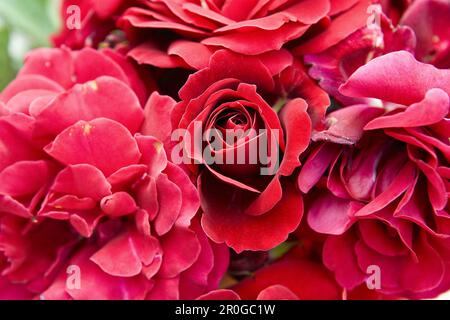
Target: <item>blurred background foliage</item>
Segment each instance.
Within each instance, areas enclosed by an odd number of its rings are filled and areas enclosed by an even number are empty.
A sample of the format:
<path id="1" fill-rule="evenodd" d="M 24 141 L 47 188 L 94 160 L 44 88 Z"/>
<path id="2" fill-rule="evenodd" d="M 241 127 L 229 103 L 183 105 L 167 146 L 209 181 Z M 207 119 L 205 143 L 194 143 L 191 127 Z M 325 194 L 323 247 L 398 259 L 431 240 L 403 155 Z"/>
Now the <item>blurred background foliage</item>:
<path id="1" fill-rule="evenodd" d="M 24 56 L 28 51 L 34 48 L 50 46 L 49 36 L 59 29 L 59 0 L 0 0 L 0 91 L 14 78 L 17 71 L 22 64 Z"/>

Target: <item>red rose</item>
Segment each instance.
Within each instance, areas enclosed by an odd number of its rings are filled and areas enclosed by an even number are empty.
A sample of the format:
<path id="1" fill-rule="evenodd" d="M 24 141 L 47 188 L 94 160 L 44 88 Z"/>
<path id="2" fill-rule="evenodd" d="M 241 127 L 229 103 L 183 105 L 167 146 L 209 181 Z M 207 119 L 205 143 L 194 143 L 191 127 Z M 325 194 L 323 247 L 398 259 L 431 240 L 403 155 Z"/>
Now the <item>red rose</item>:
<path id="1" fill-rule="evenodd" d="M 368 16 L 366 11 L 370 1 L 347 0 L 343 1 L 328 0 L 264 1 L 260 0 L 245 2 L 235 0 L 221 1 L 210 0 L 188 2 L 176 0 L 153 0 L 142 2 L 139 6 L 128 8 L 118 22 L 119 27 L 127 33 L 132 42 L 132 46 L 138 45 L 129 53 L 137 61 L 163 68 L 173 68 L 180 67 L 198 70 L 207 67 L 209 58 L 215 51 L 226 48 L 231 51 L 247 55 L 263 55 L 280 49 L 293 40 L 296 53 L 301 53 L 321 51 L 335 44 L 365 24 Z"/>
<path id="2" fill-rule="evenodd" d="M 67 50 L 43 49 L 31 53 L 18 77 L 0 96 L 3 106 L 0 122 L 0 183 L 0 295 L 8 297 L 21 293 L 44 299 L 173 299 L 181 297 L 193 298 L 217 286 L 227 264 L 227 249 L 210 243 L 197 223 L 190 224 L 200 205 L 197 191 L 183 170 L 167 160 L 162 142 L 150 135 L 154 129 L 151 121 L 146 121 L 145 116 L 163 107 L 172 108 L 175 102 L 169 98 L 153 94 L 144 110 L 136 94 L 146 97 L 145 87 L 127 60 L 111 51 L 99 52 L 90 49 L 74 52 Z M 71 287 L 66 284 L 70 267 L 79 271 L 80 286 Z"/>
<path id="3" fill-rule="evenodd" d="M 309 226 L 317 232 L 331 235 L 326 241 L 323 252 L 324 264 L 334 272 L 338 281 L 343 287 L 350 289 L 366 281 L 368 267 L 377 266 L 381 271 L 381 293 L 415 298 L 433 296 L 448 289 L 450 285 L 450 254 L 448 243 L 450 224 L 448 197 L 449 187 L 449 129 L 448 125 L 450 82 L 450 73 L 416 61 L 409 52 L 399 51 L 375 59 L 356 71 L 339 91 L 349 97 L 378 99 L 383 108 L 361 104 L 347 107 L 329 114 L 326 120 L 329 128 L 314 135 L 313 140 L 320 141 L 311 152 L 302 169 L 299 178 L 299 187 L 304 192 L 309 192 L 307 209 Z"/>
<path id="4" fill-rule="evenodd" d="M 80 29 L 70 29 L 66 24 L 54 39 L 55 44 L 59 46 L 64 44 L 74 48 L 80 48 L 86 46 L 95 47 L 101 42 L 114 45 L 118 42 L 124 42 L 111 33 L 117 27 L 127 33 L 132 50 L 129 54 L 139 62 L 163 68 L 184 68 L 198 70 L 207 67 L 209 58 L 215 51 L 225 48 L 238 53 L 249 55 L 266 55 L 285 47 L 292 48 L 298 55 L 321 52 L 334 45 L 365 25 L 369 16 L 367 9 L 372 0 L 331 0 L 253 1 L 246 3 L 233 0 L 218 2 L 214 0 L 186 2 L 177 0 L 160 0 L 132 1 L 116 0 L 105 3 L 88 0 L 65 0 L 62 9 L 63 22 L 69 17 L 68 8 L 76 4 L 80 9 L 82 21 Z"/>
<path id="5" fill-rule="evenodd" d="M 274 82 L 269 70 L 280 70 L 280 64 L 284 61 L 272 60 L 268 69 L 259 58 L 241 56 L 225 51 L 218 51 L 212 58 L 208 67 L 191 76 L 180 92 L 181 102 L 177 104 L 172 114 L 173 129 L 185 129 L 185 136 L 193 137 L 193 145 L 184 146 L 185 157 L 188 161 L 188 166 L 197 180 L 203 211 L 202 225 L 209 237 L 219 243 L 224 242 L 237 251 L 248 250 L 266 250 L 272 248 L 285 240 L 290 232 L 296 229 L 302 216 L 302 200 L 290 177 L 300 164 L 299 155 L 308 147 L 311 128 L 311 121 L 307 113 L 307 105 L 303 99 L 294 99 L 287 103 L 279 114 L 263 99 L 264 92 L 270 92 L 274 87 Z M 198 130 L 205 132 L 213 130 L 224 134 L 243 131 L 234 142 L 212 146 L 211 141 L 205 144 L 200 133 L 199 140 L 195 138 Z M 265 168 L 269 170 L 269 162 L 260 161 L 250 162 L 249 157 L 258 156 L 257 152 L 252 153 L 252 146 L 262 141 L 263 147 L 272 150 L 271 164 L 279 160 L 279 168 L 268 175 L 261 174 Z M 209 163 L 202 152 L 209 148 L 226 160 L 243 150 L 246 157 L 242 163 L 233 162 Z M 179 154 L 172 150 L 172 157 Z"/>

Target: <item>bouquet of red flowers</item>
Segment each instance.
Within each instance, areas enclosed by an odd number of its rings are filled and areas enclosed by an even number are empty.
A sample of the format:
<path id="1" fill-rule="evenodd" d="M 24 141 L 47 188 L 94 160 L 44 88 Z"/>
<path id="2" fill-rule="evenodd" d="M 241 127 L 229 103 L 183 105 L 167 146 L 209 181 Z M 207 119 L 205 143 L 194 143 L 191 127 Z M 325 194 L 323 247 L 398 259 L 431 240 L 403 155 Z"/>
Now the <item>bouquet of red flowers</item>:
<path id="1" fill-rule="evenodd" d="M 61 30 L 51 38 L 55 48 L 39 48 L 29 52 L 17 76 L 0 94 L 0 299 L 145 299 L 149 300 L 200 299 L 430 299 L 450 290 L 450 1 L 444 0 L 66 0 L 61 2 Z"/>

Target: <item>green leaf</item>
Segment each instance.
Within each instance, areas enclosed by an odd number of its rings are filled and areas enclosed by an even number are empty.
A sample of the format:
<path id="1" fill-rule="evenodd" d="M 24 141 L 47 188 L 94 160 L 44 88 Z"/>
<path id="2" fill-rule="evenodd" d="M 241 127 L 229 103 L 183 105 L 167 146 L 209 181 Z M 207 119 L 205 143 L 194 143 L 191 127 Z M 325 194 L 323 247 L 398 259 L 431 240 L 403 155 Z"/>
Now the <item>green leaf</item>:
<path id="1" fill-rule="evenodd" d="M 279 113 L 286 104 L 287 102 L 287 98 L 285 97 L 280 97 L 277 101 L 273 107 L 273 108 L 275 111 L 275 112 Z"/>
<path id="2" fill-rule="evenodd" d="M 282 257 L 291 250 L 294 246 L 298 244 L 298 243 L 293 241 L 291 242 L 285 242 L 279 245 L 273 249 L 269 251 L 269 256 L 272 261 L 280 259 Z"/>
<path id="3" fill-rule="evenodd" d="M 32 41 L 33 46 L 46 46 L 49 44 L 48 37 L 52 33 L 57 29 L 56 20 L 54 16 L 52 17 L 50 13 L 51 9 L 55 7 L 55 2 L 52 0 L 0 0 L 0 16 L 12 29 L 20 31 L 29 37 Z"/>
<path id="4" fill-rule="evenodd" d="M 61 23 L 60 9 L 62 4 L 62 0 L 47 0 L 47 4 L 46 8 L 47 14 L 51 23 L 53 29 L 52 32 L 53 32 L 57 31 L 60 27 L 62 22 Z"/>
<path id="5" fill-rule="evenodd" d="M 0 64 L 1 68 L 0 73 L 0 91 L 13 79 L 15 75 L 15 71 L 12 66 L 12 62 L 8 52 L 9 36 L 9 30 L 4 26 L 0 26 Z"/>

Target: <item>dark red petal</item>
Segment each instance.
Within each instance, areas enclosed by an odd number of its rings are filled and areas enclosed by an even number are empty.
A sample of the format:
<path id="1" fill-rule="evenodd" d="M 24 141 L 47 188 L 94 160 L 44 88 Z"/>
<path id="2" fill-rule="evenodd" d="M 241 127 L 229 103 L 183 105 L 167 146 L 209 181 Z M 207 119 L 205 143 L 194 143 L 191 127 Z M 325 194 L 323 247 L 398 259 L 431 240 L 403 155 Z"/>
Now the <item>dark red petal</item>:
<path id="1" fill-rule="evenodd" d="M 267 30 L 262 30 L 258 29 L 246 31 L 245 29 L 240 32 L 230 32 L 223 35 L 219 35 L 207 38 L 201 42 L 206 45 L 219 47 L 228 49 L 234 52 L 246 55 L 256 55 L 275 50 L 280 50 L 285 43 L 291 40 L 299 37 L 304 34 L 309 27 L 299 23 L 292 22 L 288 23 L 273 31 Z"/>
<path id="2" fill-rule="evenodd" d="M 117 192 L 110 196 L 103 198 L 100 204 L 100 206 L 103 212 L 113 218 L 121 217 L 135 212 L 138 208 L 134 200 L 128 193 L 124 192 Z"/>
<path id="3" fill-rule="evenodd" d="M 257 300 L 297 300 L 299 299 L 296 294 L 294 294 L 291 290 L 284 286 L 280 285 L 273 285 L 269 287 L 261 291 L 262 292 L 258 295 Z"/>
<path id="4" fill-rule="evenodd" d="M 239 295 L 235 292 L 231 290 L 224 289 L 220 289 L 218 290 L 212 291 L 197 298 L 197 300 L 208 300 L 212 301 L 217 300 L 217 301 L 224 300 L 240 300 L 240 299 Z"/>
<path id="5" fill-rule="evenodd" d="M 235 54 L 224 50 L 220 50 L 211 57 L 209 67 L 202 70 L 190 76 L 184 87 L 180 90 L 179 95 L 182 100 L 188 101 L 199 96 L 211 85 L 222 79 L 234 78 L 239 79 L 242 83 L 255 84 L 262 89 L 270 91 L 274 87 L 274 83 L 269 71 L 260 60 L 254 57 L 248 57 Z"/>
<path id="6" fill-rule="evenodd" d="M 302 99 L 294 99 L 285 106 L 281 112 L 280 118 L 286 137 L 286 145 L 282 161 L 279 170 L 279 174 L 285 176 L 291 175 L 296 168 L 301 165 L 299 158 L 305 149 L 309 146 L 312 127 L 311 121 L 306 111 L 307 109 L 307 103 Z"/>
<path id="7" fill-rule="evenodd" d="M 210 175 L 202 174 L 199 179 L 199 188 L 203 211 L 205 212 L 202 218 L 202 224 L 205 231 L 212 240 L 219 243 L 224 242 L 238 252 L 245 250 L 268 250 L 276 246 L 285 240 L 292 231 L 299 225 L 303 212 L 303 204 L 301 196 L 292 183 L 285 181 L 283 196 L 276 206 L 271 210 L 259 216 L 251 216 L 242 212 L 243 208 L 241 203 L 236 199 L 234 194 L 236 189 L 224 186 L 224 184 L 219 182 L 215 179 L 211 179 Z M 231 203 L 229 199 L 235 199 Z M 237 224 L 240 228 L 234 228 Z"/>
<path id="8" fill-rule="evenodd" d="M 347 231 L 344 235 L 338 236 L 331 236 L 326 239 L 323 249 L 323 262 L 326 267 L 335 273 L 336 281 L 345 288 L 352 289 L 364 282 L 367 276 L 359 267 L 355 250 L 355 245 L 357 240 L 353 232 L 354 231 Z"/>
<path id="9" fill-rule="evenodd" d="M 166 174 L 162 174 L 157 177 L 156 183 L 158 198 L 159 211 L 154 221 L 154 227 L 157 234 L 161 236 L 167 233 L 174 227 L 175 223 L 178 218 L 180 214 L 180 210 L 182 205 L 182 193 L 179 187 L 175 183 L 171 182 Z"/>
<path id="10" fill-rule="evenodd" d="M 283 286 L 292 292 L 288 295 L 290 299 L 295 295 L 302 300 L 313 300 L 318 299 L 323 300 L 334 299 L 340 299 L 340 289 L 332 276 L 324 266 L 318 263 L 305 260 L 300 260 L 296 258 L 287 258 L 287 259 L 276 262 L 255 272 L 253 276 L 245 279 L 238 284 L 233 289 L 244 299 L 255 300 L 266 288 L 276 285 Z M 288 298 L 286 295 L 287 291 L 283 289 L 284 298 Z M 263 297 L 267 295 L 264 292 Z"/>
<path id="11" fill-rule="evenodd" d="M 369 16 L 367 9 L 371 4 L 371 0 L 361 0 L 349 10 L 334 18 L 328 26 L 326 30 L 303 44 L 294 49 L 294 53 L 298 55 L 303 55 L 307 53 L 315 53 L 323 51 L 343 40 L 360 28 L 364 27 L 367 23 Z"/>
<path id="12" fill-rule="evenodd" d="M 75 69 L 72 57 L 70 51 L 67 49 L 57 49 L 41 48 L 33 51 L 27 55 L 24 65 L 19 74 L 19 78 L 23 76 L 36 75 L 44 76 L 44 77 L 53 81 L 65 88 L 70 88 L 74 83 L 73 74 L 74 76 Z"/>
<path id="13" fill-rule="evenodd" d="M 90 260 L 97 264 L 103 271 L 110 275 L 120 277 L 125 277 L 127 278 L 135 276 L 141 273 L 143 265 L 147 265 L 151 263 L 156 255 L 160 250 L 158 242 L 155 238 L 145 236 L 134 231 L 126 232 L 110 241 L 105 246 L 90 257 Z"/>

